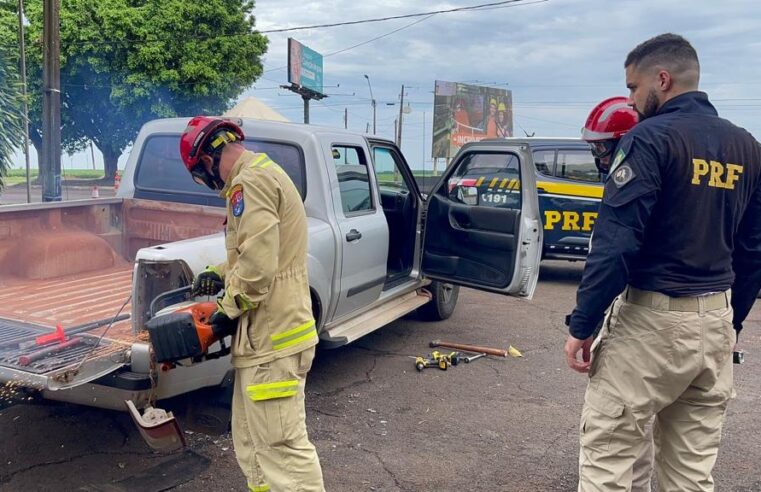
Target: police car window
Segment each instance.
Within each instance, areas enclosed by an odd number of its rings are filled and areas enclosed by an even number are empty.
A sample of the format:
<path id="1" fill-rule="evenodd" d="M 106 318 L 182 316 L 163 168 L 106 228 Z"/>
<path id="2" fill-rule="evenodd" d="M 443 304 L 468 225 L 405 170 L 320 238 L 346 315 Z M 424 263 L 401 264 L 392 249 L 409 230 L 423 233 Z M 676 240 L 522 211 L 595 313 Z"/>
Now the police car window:
<path id="1" fill-rule="evenodd" d="M 366 158 L 362 149 L 356 147 L 340 146 L 332 146 L 332 153 L 333 161 L 338 178 L 342 208 L 345 214 L 350 214 L 374 209 L 371 197 L 370 184 Z"/>
<path id="2" fill-rule="evenodd" d="M 590 182 L 600 182 L 601 177 L 594 163 L 594 158 L 589 150 L 558 150 L 555 172 L 555 176 L 561 178 L 579 181 Z"/>
<path id="3" fill-rule="evenodd" d="M 538 172 L 545 175 L 552 176 L 553 172 L 555 156 L 555 149 L 551 150 L 539 150 L 533 152 L 533 158 L 535 167 Z"/>
<path id="4" fill-rule="evenodd" d="M 447 188 L 450 200 L 470 205 L 516 209 L 521 210 L 521 181 L 519 161 L 517 155 L 505 153 L 469 153 L 454 174 L 449 180 Z"/>
<path id="5" fill-rule="evenodd" d="M 218 192 L 195 182 L 184 166 L 179 153 L 179 144 L 180 134 L 153 135 L 146 139 L 138 162 L 135 183 L 136 188 L 173 194 L 190 194 L 218 196 Z M 266 152 L 272 160 L 282 167 L 291 178 L 303 198 L 306 191 L 304 161 L 301 153 L 297 147 L 288 144 L 250 140 L 245 140 L 244 145 L 250 150 L 258 152 Z"/>
<path id="6" fill-rule="evenodd" d="M 382 147 L 376 147 L 373 149 L 374 157 L 375 171 L 379 187 L 383 190 L 384 188 L 394 190 L 409 191 L 407 186 L 398 168 L 398 166 L 391 149 Z"/>

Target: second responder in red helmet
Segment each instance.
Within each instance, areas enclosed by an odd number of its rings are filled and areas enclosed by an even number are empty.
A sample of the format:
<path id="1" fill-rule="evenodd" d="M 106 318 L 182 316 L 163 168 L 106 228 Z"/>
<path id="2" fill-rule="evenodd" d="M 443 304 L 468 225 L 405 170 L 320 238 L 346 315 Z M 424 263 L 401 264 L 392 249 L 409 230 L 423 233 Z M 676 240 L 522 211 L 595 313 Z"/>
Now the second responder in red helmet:
<path id="1" fill-rule="evenodd" d="M 232 416 L 232 431 L 236 458 L 246 477 L 249 491 L 324 491 L 322 472 L 316 451 L 307 434 L 304 399 L 305 380 L 313 360 L 318 337 L 312 310 L 307 274 L 307 219 L 301 196 L 286 172 L 265 154 L 249 152 L 241 143 L 245 137 L 242 130 L 231 121 L 203 116 L 191 119 L 181 138 L 180 151 L 183 162 L 195 180 L 221 192 L 227 203 L 226 242 L 227 261 L 221 265 L 208 268 L 194 280 L 195 295 L 217 295 L 223 286 L 224 291 L 211 322 L 223 328 L 232 327 L 235 334 L 231 345 L 232 363 L 235 369 Z"/>
<path id="2" fill-rule="evenodd" d="M 619 96 L 606 99 L 595 106 L 590 113 L 582 130 L 582 138 L 590 144 L 597 168 L 600 173 L 607 175 L 610 171 L 614 151 L 619 140 L 638 123 L 638 113 L 628 105 L 626 97 Z"/>

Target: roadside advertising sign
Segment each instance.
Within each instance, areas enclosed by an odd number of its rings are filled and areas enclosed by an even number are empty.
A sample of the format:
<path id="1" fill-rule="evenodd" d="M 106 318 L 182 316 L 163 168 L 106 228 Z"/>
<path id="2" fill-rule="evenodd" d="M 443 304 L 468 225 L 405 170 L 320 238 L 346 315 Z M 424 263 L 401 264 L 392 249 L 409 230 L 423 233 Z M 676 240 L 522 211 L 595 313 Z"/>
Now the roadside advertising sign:
<path id="1" fill-rule="evenodd" d="M 507 137 L 513 136 L 512 92 L 509 90 L 436 80 L 435 85 L 432 150 L 432 158 L 448 158 L 454 156 L 464 144 L 486 138 Z"/>
<path id="2" fill-rule="evenodd" d="M 323 94 L 323 56 L 292 38 L 288 38 L 288 82 L 320 94 Z"/>

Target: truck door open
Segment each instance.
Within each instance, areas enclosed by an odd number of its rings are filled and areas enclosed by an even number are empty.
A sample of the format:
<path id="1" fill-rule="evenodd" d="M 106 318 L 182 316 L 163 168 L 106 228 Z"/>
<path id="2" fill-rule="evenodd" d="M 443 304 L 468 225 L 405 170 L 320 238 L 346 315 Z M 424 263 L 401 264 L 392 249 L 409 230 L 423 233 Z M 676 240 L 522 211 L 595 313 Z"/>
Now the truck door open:
<path id="1" fill-rule="evenodd" d="M 535 179 L 527 148 L 506 147 L 507 143 L 494 142 L 465 145 L 431 193 L 426 204 L 426 210 L 422 268 L 425 275 L 431 278 L 504 294 L 531 298 L 536 285 L 541 254 L 542 234 Z"/>

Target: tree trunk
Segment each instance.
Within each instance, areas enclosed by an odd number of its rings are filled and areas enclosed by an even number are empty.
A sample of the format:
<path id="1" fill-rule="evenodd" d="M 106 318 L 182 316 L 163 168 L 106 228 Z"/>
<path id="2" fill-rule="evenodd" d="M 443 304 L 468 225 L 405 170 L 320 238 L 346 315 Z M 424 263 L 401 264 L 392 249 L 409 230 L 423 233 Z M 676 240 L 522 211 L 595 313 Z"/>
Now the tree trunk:
<path id="1" fill-rule="evenodd" d="M 113 183 L 117 170 L 118 160 L 121 153 L 109 148 L 100 148 L 103 155 L 104 162 L 105 176 L 105 180 L 108 182 Z"/>
<path id="2" fill-rule="evenodd" d="M 35 149 L 37 154 L 37 160 L 38 176 L 36 180 L 32 180 L 32 184 L 41 184 L 42 182 L 43 175 L 46 171 L 43 169 L 42 150 L 42 141 L 37 132 L 30 129 L 29 137 L 32 145 Z"/>

